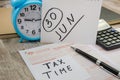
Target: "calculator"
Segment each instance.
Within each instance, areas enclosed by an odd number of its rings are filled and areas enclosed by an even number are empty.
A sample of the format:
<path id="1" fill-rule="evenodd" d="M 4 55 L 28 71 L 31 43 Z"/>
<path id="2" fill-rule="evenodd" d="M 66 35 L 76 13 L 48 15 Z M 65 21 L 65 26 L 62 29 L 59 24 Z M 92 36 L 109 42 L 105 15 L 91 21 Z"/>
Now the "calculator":
<path id="1" fill-rule="evenodd" d="M 102 47 L 107 50 L 112 50 L 118 48 L 120 48 L 120 32 L 111 27 L 105 20 L 101 19 L 100 21 L 99 19 L 99 23 L 97 37 L 96 44 Z"/>

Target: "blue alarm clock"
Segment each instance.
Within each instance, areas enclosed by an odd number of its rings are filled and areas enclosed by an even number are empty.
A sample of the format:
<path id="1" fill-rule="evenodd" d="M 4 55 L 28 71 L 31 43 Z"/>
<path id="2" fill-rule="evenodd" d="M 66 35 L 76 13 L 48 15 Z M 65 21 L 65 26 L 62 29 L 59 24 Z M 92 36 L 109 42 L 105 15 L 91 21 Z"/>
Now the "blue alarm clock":
<path id="1" fill-rule="evenodd" d="M 11 0 L 11 4 L 13 8 L 12 15 L 12 22 L 15 30 L 20 37 L 20 42 L 23 42 L 23 40 L 33 41 L 40 40 L 40 35 L 41 29 L 40 25 L 41 27 L 41 13 L 42 1 L 40 0 Z"/>

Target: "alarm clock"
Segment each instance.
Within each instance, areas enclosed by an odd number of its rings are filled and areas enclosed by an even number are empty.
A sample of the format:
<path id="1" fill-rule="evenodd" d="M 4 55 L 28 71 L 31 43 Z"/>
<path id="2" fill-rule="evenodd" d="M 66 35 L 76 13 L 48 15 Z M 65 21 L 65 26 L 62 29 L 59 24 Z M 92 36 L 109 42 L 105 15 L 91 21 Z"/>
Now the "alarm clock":
<path id="1" fill-rule="evenodd" d="M 23 40 L 31 41 L 35 41 L 40 40 L 41 26 L 40 28 L 41 24 L 41 13 L 42 1 L 40 0 L 11 0 L 11 4 L 13 8 L 12 15 L 12 21 L 14 28 L 16 32 L 20 37 L 20 42 L 23 42 Z"/>

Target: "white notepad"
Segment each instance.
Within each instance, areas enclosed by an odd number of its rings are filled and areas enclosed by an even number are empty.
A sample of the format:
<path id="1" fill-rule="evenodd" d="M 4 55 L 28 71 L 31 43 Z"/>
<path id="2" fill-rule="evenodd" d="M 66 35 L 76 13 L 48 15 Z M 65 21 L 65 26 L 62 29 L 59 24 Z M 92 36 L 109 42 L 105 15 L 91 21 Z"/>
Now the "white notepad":
<path id="1" fill-rule="evenodd" d="M 92 46 L 75 44 L 74 45 L 70 43 L 63 44 L 59 43 L 60 44 L 56 43 L 57 44 L 51 44 L 43 46 L 33 48 L 25 50 L 19 51 L 22 57 L 33 75 L 36 80 L 99 80 L 105 80 L 109 79 L 118 80 L 117 78 L 108 73 L 104 70 L 100 68 L 100 67 L 93 63 L 89 60 L 77 53 L 72 49 L 71 50 L 70 46 L 76 47 L 103 61 L 107 63 L 111 64 L 111 61 L 100 52 Z"/>
<path id="2" fill-rule="evenodd" d="M 75 42 L 85 44 L 95 44 L 96 40 L 97 28 L 100 14 L 101 8 L 102 0 L 68 0 L 43 0 L 42 11 L 42 17 L 41 28 L 42 26 L 41 33 L 41 42 L 53 43 L 56 42 Z"/>
<path id="3" fill-rule="evenodd" d="M 80 80 L 85 80 L 89 78 L 90 76 L 88 72 L 71 56 L 69 55 L 65 52 L 64 53 L 64 49 L 62 50 L 57 50 L 65 46 L 71 45 L 69 44 L 65 45 L 64 43 L 63 45 L 55 44 L 53 45 L 49 45 L 42 47 L 38 47 L 31 49 L 20 51 L 19 51 L 24 60 L 32 73 L 36 80 L 78 80 L 82 79 Z M 59 52 L 61 51 L 62 53 Z M 56 46 L 58 47 L 55 47 Z"/>

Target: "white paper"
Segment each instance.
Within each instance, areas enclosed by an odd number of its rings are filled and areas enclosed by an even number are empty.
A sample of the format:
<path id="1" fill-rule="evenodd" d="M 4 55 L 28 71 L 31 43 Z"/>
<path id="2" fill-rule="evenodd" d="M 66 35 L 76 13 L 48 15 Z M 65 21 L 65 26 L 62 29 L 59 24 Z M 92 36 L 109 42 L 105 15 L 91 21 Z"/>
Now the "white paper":
<path id="1" fill-rule="evenodd" d="M 41 38 L 41 42 L 45 42 L 49 43 L 56 42 L 62 42 L 60 41 L 67 42 L 76 42 L 84 44 L 95 44 L 96 40 L 97 29 L 99 18 L 100 13 L 101 9 L 102 0 L 43 0 L 42 11 L 42 21 Z"/>
<path id="2" fill-rule="evenodd" d="M 90 76 L 86 70 L 79 64 L 77 62 L 75 59 L 68 55 L 60 57 L 55 56 L 56 55 L 57 55 L 55 50 L 51 50 L 47 48 L 40 49 L 40 47 L 36 48 L 28 50 L 20 51 L 20 53 L 24 60 L 34 76 L 36 80 L 78 80 L 82 79 L 80 80 L 85 80 L 89 78 Z M 60 47 L 66 46 L 67 46 L 69 45 L 64 45 L 62 46 L 62 45 L 58 47 L 55 48 L 53 45 L 54 48 L 50 48 L 52 49 L 56 49 Z M 44 56 L 44 58 L 42 58 L 44 54 L 45 55 L 46 55 L 47 53 L 48 56 Z M 51 54 L 55 55 L 53 57 Z M 60 49 L 59 51 L 61 51 Z M 48 54 L 50 54 L 49 56 Z"/>
<path id="3" fill-rule="evenodd" d="M 106 63 L 111 65 L 111 61 L 105 56 L 103 55 L 101 50 L 100 50 L 101 52 L 99 52 L 96 48 L 92 46 L 75 44 L 69 43 L 64 44 L 58 43 L 54 44 L 52 44 L 38 47 L 21 51 L 19 51 L 22 57 L 29 68 L 31 72 L 35 78 L 37 80 L 118 80 L 117 78 L 112 75 L 108 73 L 104 70 L 102 69 L 98 66 L 89 60 L 77 53 L 72 49 L 71 48 L 70 46 L 76 47 L 93 56 L 97 58 Z M 48 70 L 52 70 L 54 71 L 60 68 L 65 67 L 68 65 L 70 65 L 71 68 L 70 69 L 72 68 L 73 72 L 69 71 L 67 71 L 71 73 L 69 73 L 64 75 L 60 75 L 58 78 L 55 74 L 57 74 L 56 72 L 54 75 L 50 75 L 51 79 L 48 79 L 48 78 L 45 74 L 41 76 L 41 74 Z M 60 66 L 53 67 L 53 62 L 56 62 L 58 65 L 57 61 L 60 60 L 61 58 L 63 63 L 64 61 L 66 64 L 59 65 Z M 50 62 L 50 69 L 45 68 L 45 64 L 43 67 L 43 64 L 47 63 Z M 113 67 L 115 67 L 114 65 Z M 116 69 L 118 69 L 117 67 Z"/>

